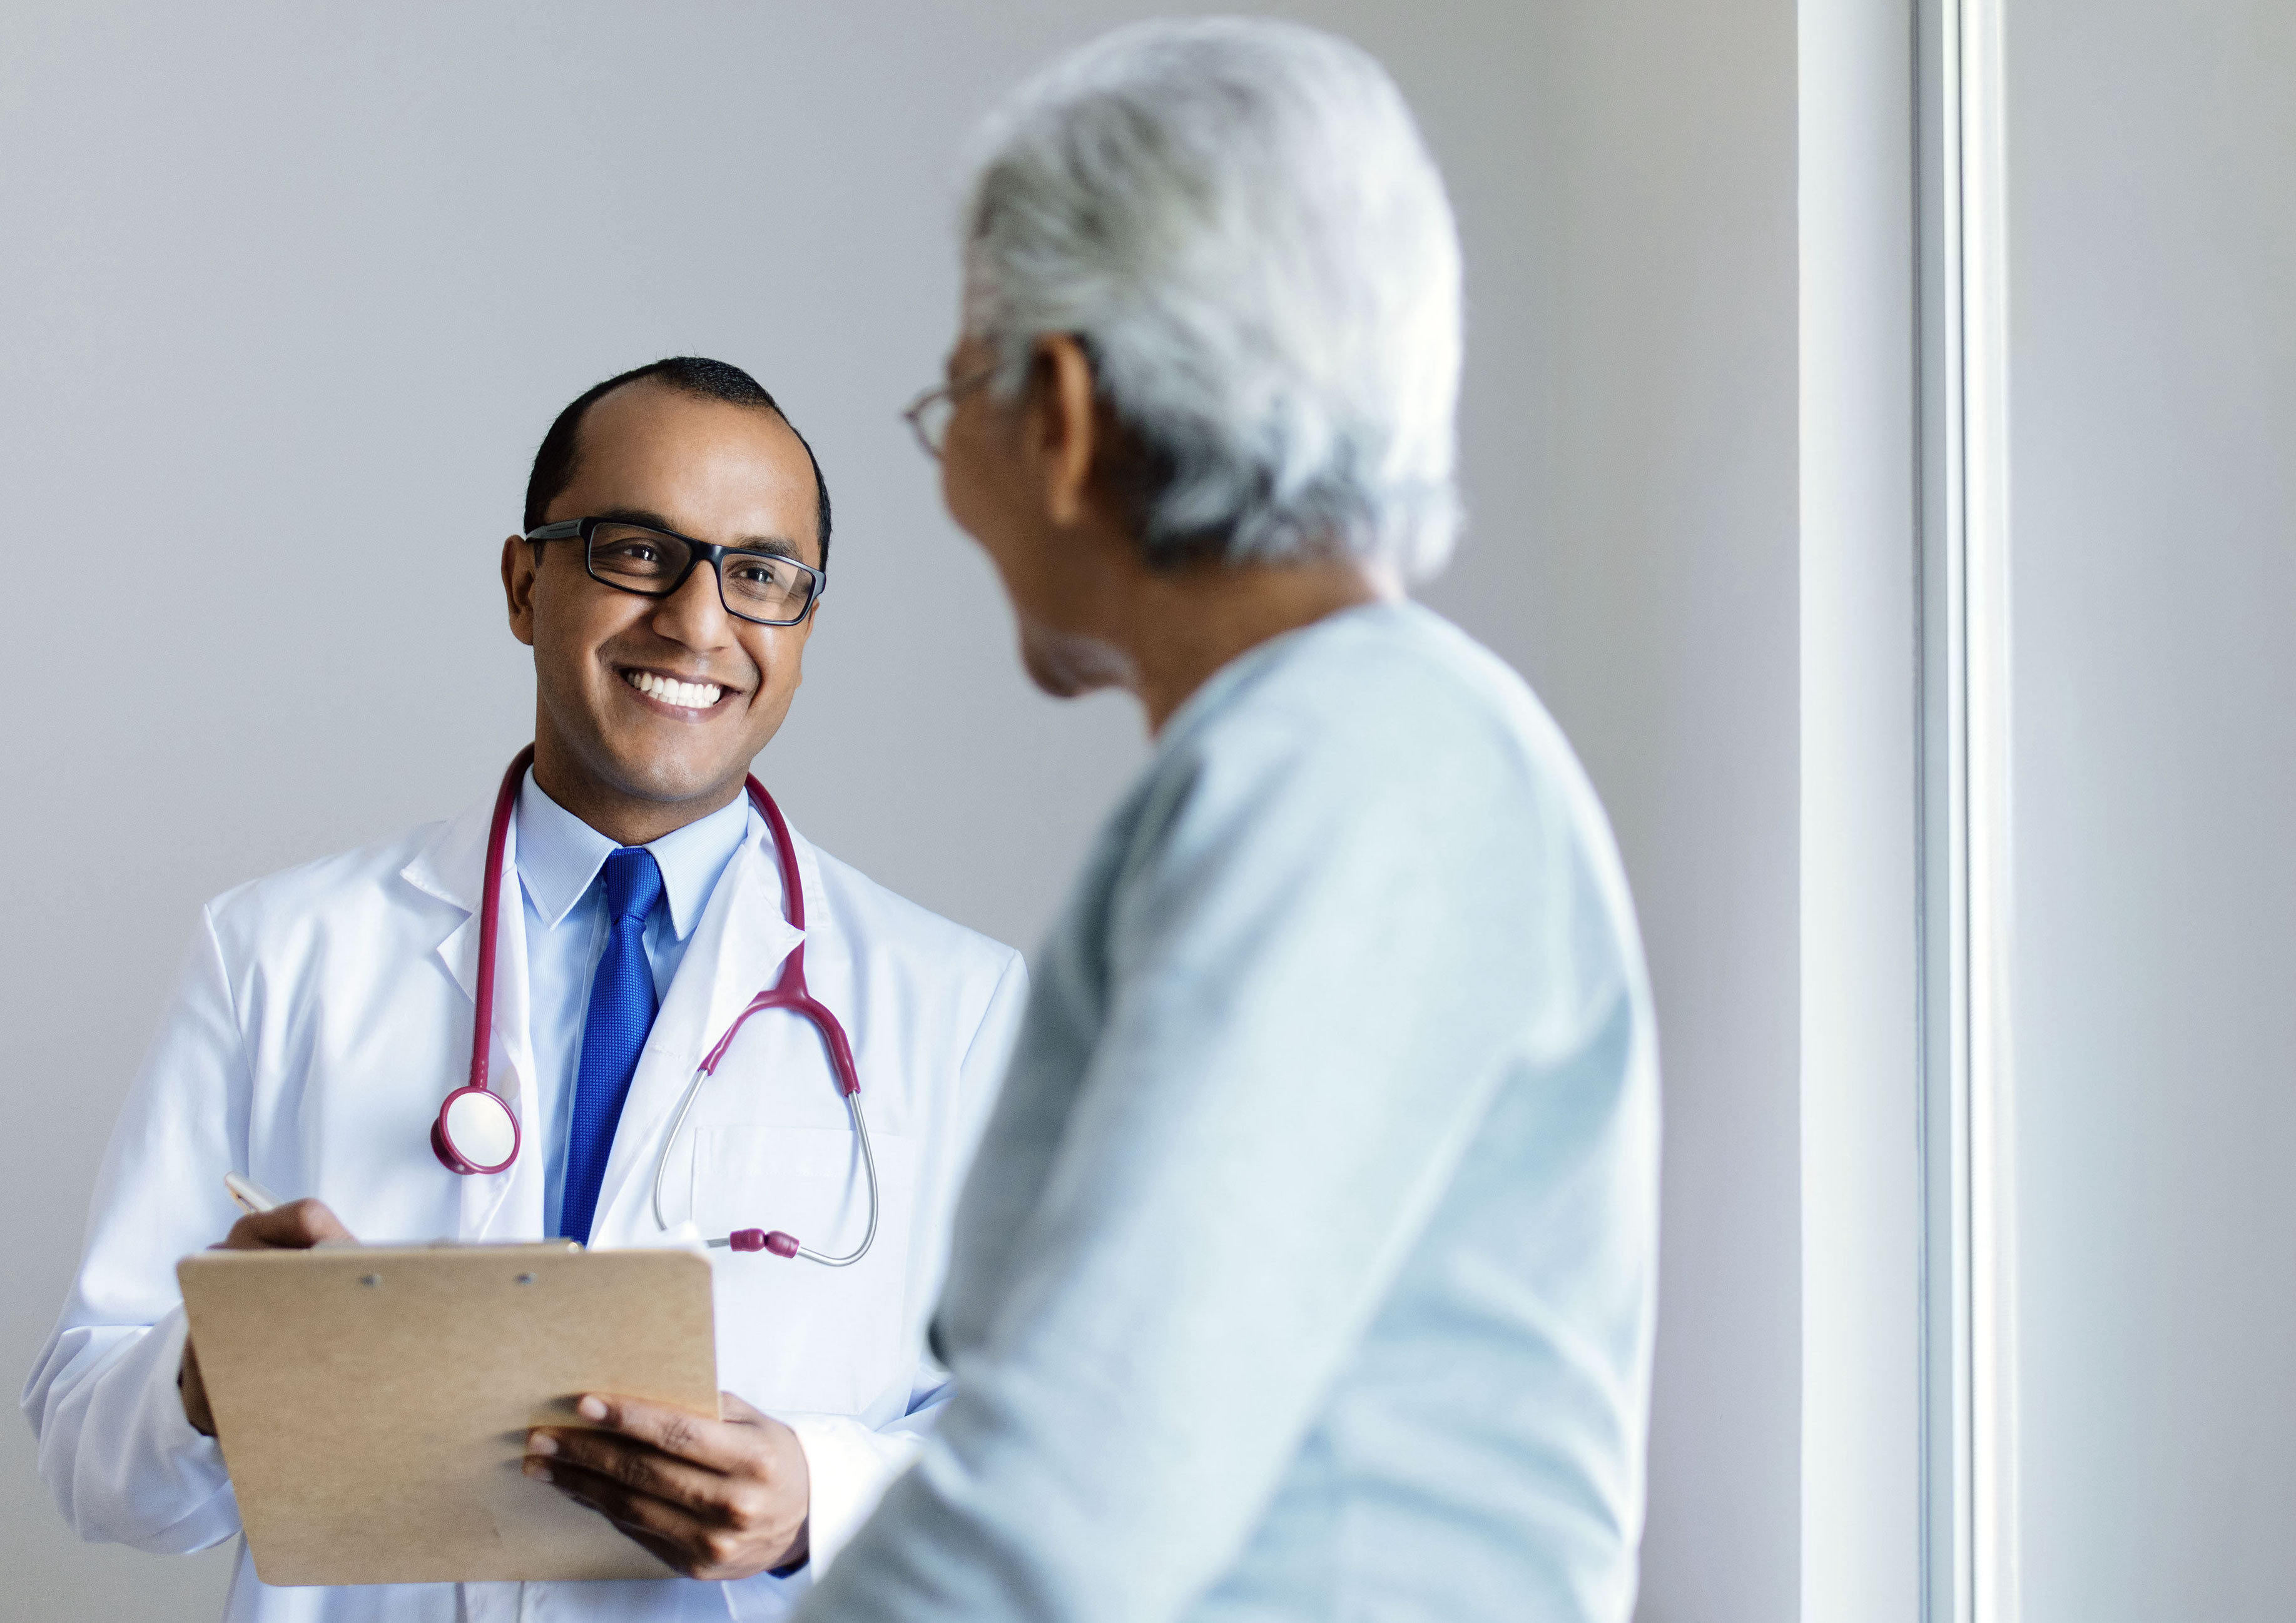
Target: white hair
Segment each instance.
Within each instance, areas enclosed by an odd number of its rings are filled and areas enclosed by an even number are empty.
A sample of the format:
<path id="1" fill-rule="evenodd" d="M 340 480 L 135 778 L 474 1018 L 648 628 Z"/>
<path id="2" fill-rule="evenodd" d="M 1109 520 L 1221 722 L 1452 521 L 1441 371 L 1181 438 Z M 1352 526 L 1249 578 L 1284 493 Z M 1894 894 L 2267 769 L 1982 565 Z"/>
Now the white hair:
<path id="1" fill-rule="evenodd" d="M 1136 537 L 1153 561 L 1213 555 L 1237 563 L 1348 556 L 1394 568 L 1408 579 L 1432 575 L 1447 561 L 1457 527 L 1454 421 L 1461 356 L 1460 255 L 1446 189 L 1399 92 L 1376 60 L 1347 41 L 1292 22 L 1227 19 L 1140 24 L 1110 34 L 1062 60 L 1015 91 L 989 119 L 965 212 L 966 330 L 997 353 L 992 392 L 1010 402 L 1025 384 L 1038 337 L 1073 333 L 1092 358 L 1098 393 L 1136 444 L 1128 484 Z"/>

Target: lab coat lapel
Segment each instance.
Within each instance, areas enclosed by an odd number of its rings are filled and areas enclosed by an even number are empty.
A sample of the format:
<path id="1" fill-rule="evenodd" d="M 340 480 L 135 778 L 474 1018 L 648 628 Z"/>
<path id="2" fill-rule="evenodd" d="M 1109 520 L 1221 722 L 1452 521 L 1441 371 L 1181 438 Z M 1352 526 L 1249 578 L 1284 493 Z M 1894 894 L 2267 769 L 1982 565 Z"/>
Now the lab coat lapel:
<path id="1" fill-rule="evenodd" d="M 529 1021 L 529 997 L 523 906 L 516 865 L 516 824 L 513 819 L 505 848 L 498 928 L 489 1086 L 510 1102 L 519 1119 L 522 1139 L 517 1157 L 504 1172 L 462 1176 L 459 1237 L 466 1240 L 539 1236 L 543 1214 L 543 1149 L 538 1143 Z M 465 917 L 444 937 L 435 952 L 475 1009 L 485 854 L 495 797 L 492 793 L 453 820 L 400 873 L 410 884 L 464 911 Z M 441 1078 L 440 1096 L 464 1079 L 459 1069 L 453 1079 Z"/>
<path id="2" fill-rule="evenodd" d="M 776 980 L 783 962 L 804 936 L 788 922 L 783 908 L 770 831 L 753 819 L 752 829 L 718 882 L 655 1021 L 624 1104 L 602 1186 L 594 1233 L 644 1240 L 656 1233 L 651 1205 L 652 1175 L 676 1110 L 701 1061 L 751 998 Z M 681 1207 L 665 1206 L 664 1216 L 674 1225 L 686 1215 Z"/>

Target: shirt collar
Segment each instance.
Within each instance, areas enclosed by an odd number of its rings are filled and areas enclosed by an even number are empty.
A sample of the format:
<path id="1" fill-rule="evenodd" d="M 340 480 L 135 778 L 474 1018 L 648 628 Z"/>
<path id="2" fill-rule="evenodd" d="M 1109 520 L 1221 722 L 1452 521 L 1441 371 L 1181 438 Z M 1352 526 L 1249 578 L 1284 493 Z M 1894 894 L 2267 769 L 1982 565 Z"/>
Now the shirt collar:
<path id="1" fill-rule="evenodd" d="M 565 809 L 539 789 L 529 768 L 516 804 L 517 865 L 526 893 L 545 925 L 554 929 L 589 890 L 617 844 Z M 661 873 L 674 935 L 684 940 L 698 922 L 719 877 L 745 838 L 750 814 L 746 794 L 725 807 L 647 845 Z"/>

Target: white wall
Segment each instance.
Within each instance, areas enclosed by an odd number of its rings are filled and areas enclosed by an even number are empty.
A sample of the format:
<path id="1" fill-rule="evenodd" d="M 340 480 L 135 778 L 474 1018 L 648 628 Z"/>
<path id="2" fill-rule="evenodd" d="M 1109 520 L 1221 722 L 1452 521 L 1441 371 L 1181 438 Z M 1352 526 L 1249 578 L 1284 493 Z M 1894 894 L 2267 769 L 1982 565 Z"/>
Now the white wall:
<path id="1" fill-rule="evenodd" d="M 2026 1623 L 2284 1619 L 2296 1587 L 2296 1310 L 2288 1253 L 2296 1219 L 2296 10 L 2282 0 L 2196 0 L 2171 8 L 2119 0 L 2020 0 L 2007 9 L 2016 1060 L 2022 1565 Z"/>
<path id="2" fill-rule="evenodd" d="M 1798 453 L 1795 7 L 1780 0 L 1620 0 L 1553 8 L 1538 78 L 1560 168 L 1554 214 L 1528 226 L 1557 266 L 1544 414 L 1513 431 L 1547 469 L 1548 493 L 1513 575 L 1462 576 L 1498 603 L 1527 602 L 1534 619 L 1505 649 L 1529 672 L 1573 734 L 1616 822 L 1644 925 L 1660 1009 L 1667 1119 L 1659 1348 L 1642 1618 L 1648 1623 L 1775 1623 L 1798 1615 L 1800 1350 L 1798 922 Z M 1470 428 L 1471 454 L 1495 431 L 1488 406 Z M 1508 519 L 1477 499 L 1481 532 Z"/>
<path id="3" fill-rule="evenodd" d="M 947 522 L 895 409 L 935 374 L 954 300 L 948 179 L 956 142 L 998 91 L 1053 52 L 1147 5 L 1019 0 L 951 7 L 915 4 L 103 6 L 20 0 L 0 13 L 0 482 L 18 530 L 160 553 L 160 589 L 129 594 L 99 565 L 55 589 L 11 583 L 23 696 L 0 717 L 0 847 L 15 856 L 0 1017 L 12 1039 L 1 1085 L 27 1159 L 0 1189 L 0 1369 L 29 1367 L 70 1273 L 88 1178 L 198 901 L 237 880 L 447 812 L 484 791 L 528 725 L 528 668 L 501 626 L 492 575 L 536 439 L 559 406 L 599 376 L 664 353 L 698 349 L 750 365 L 820 448 L 839 501 L 836 579 L 797 710 L 759 768 L 809 832 L 882 879 L 964 922 L 1032 944 L 1096 818 L 1141 757 L 1136 722 L 1120 701 L 1059 708 L 1025 689 L 990 577 Z M 1571 731 L 1613 813 L 1644 920 L 1660 1001 L 1668 1090 L 1666 1250 L 1644 1616 L 1659 1623 L 1773 1623 L 1795 1611 L 1798 1471 L 1795 8 L 1783 0 L 1392 5 L 1352 0 L 1283 9 L 1346 29 L 1390 61 L 1420 111 L 1453 186 L 1467 247 L 1471 328 L 1463 450 L 1472 534 L 1432 600 L 1527 671 Z M 16 1424 L 0 1425 L 0 1562 L 12 1607 L 47 1619 L 212 1616 L 225 1567 L 69 1544 Z"/>

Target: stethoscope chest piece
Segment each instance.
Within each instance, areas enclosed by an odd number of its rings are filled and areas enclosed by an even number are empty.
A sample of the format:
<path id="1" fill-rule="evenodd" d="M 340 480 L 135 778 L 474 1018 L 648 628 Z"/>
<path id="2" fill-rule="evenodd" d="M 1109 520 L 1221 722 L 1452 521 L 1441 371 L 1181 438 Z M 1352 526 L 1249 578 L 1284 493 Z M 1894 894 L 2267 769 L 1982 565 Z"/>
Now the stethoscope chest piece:
<path id="1" fill-rule="evenodd" d="M 466 1086 L 452 1092 L 443 1102 L 431 1128 L 431 1144 L 439 1160 L 450 1169 L 463 1174 L 491 1174 L 506 1169 L 517 1157 L 521 1133 L 514 1112 L 501 1096 L 485 1086 Z"/>

